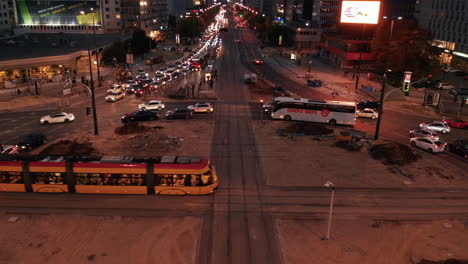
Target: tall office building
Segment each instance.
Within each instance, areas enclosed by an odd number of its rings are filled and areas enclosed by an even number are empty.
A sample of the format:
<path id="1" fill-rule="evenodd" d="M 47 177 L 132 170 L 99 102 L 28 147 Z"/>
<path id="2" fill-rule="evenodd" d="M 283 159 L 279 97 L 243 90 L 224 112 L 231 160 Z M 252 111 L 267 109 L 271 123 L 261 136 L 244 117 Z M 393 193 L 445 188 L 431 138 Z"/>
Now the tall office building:
<path id="1" fill-rule="evenodd" d="M 8 34 L 9 32 L 15 24 L 14 15 L 14 9 L 13 0 L 0 0 L 0 34 L 4 33 Z"/>
<path id="2" fill-rule="evenodd" d="M 429 31 L 432 35 L 432 44 L 441 49 L 441 63 L 452 65 L 457 68 L 462 68 L 468 71 L 468 1 L 454 0 L 419 0 L 416 11 L 416 17 L 421 27 Z"/>
<path id="3" fill-rule="evenodd" d="M 415 17 L 415 11 L 417 3 L 421 1 L 417 0 L 385 0 L 381 2 L 381 14 L 382 16 L 393 17 L 397 17 L 401 16 L 405 19 L 414 19 Z"/>

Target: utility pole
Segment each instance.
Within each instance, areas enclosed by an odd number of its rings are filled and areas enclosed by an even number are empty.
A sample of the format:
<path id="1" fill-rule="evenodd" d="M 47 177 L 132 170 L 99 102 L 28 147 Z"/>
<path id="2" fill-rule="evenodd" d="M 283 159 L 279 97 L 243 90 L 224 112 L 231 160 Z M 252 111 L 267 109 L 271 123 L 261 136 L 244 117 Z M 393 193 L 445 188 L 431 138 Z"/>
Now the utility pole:
<path id="1" fill-rule="evenodd" d="M 93 115 L 94 127 L 94 134 L 98 136 L 98 129 L 97 116 L 95 98 L 95 94 L 93 77 L 92 66 L 91 55 L 90 46 L 89 41 L 90 43 L 88 27 L 88 23 L 86 23 L 87 41 L 88 58 L 89 62 L 90 81 L 90 85 L 92 104 Z M 79 12 L 83 15 L 86 15 L 86 12 L 83 11 Z"/>

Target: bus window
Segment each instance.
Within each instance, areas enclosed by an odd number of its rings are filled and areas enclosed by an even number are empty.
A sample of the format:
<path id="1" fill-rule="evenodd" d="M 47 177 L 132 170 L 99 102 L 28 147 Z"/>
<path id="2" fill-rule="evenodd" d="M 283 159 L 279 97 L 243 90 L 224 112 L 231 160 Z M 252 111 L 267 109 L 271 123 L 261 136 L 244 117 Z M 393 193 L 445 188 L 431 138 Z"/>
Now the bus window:
<path id="1" fill-rule="evenodd" d="M 51 172 L 30 172 L 33 184 L 64 184 L 64 180 L 63 173 Z"/>
<path id="2" fill-rule="evenodd" d="M 0 183 L 23 183 L 22 175 L 21 172 L 14 172 L 4 171 L 0 171 Z"/>
<path id="3" fill-rule="evenodd" d="M 204 186 L 212 184 L 212 179 L 213 181 L 212 177 L 211 172 L 208 172 L 204 174 L 201 177 L 202 185 Z"/>

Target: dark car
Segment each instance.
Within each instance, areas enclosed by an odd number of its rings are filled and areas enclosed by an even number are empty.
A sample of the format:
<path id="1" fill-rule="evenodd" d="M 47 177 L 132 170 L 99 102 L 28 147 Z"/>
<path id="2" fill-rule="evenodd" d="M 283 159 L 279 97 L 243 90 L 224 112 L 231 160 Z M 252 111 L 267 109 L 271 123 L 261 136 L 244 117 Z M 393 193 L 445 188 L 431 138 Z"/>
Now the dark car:
<path id="1" fill-rule="evenodd" d="M 359 109 L 363 109 L 367 108 L 376 109 L 376 110 L 379 109 L 380 104 L 379 102 L 371 101 L 366 101 L 364 102 L 360 102 L 357 104 L 357 108 Z"/>
<path id="2" fill-rule="evenodd" d="M 277 86 L 273 87 L 273 93 L 278 96 L 285 96 L 289 97 L 290 95 L 290 94 L 287 90 L 280 86 Z"/>
<path id="3" fill-rule="evenodd" d="M 312 87 L 319 87 L 323 85 L 323 82 L 320 80 L 314 79 L 316 80 L 307 80 L 307 84 Z"/>
<path id="4" fill-rule="evenodd" d="M 193 113 L 190 109 L 186 108 L 176 108 L 176 109 L 168 111 L 165 113 L 167 119 L 189 119 L 193 117 Z"/>
<path id="5" fill-rule="evenodd" d="M 190 48 L 186 47 L 182 50 L 185 52 L 189 52 L 192 51 Z"/>
<path id="6" fill-rule="evenodd" d="M 148 110 L 141 110 L 133 112 L 124 114 L 121 119 L 121 120 L 123 123 L 130 122 L 149 121 L 151 121 L 159 119 L 159 114 L 155 112 Z"/>
<path id="7" fill-rule="evenodd" d="M 456 140 L 456 141 L 447 145 L 447 150 L 466 159 L 468 159 L 468 140 Z"/>
<path id="8" fill-rule="evenodd" d="M 140 85 L 138 84 L 133 84 L 129 86 L 126 90 L 127 93 L 133 93 L 140 88 Z"/>
<path id="9" fill-rule="evenodd" d="M 174 80 L 178 78 L 179 77 L 179 73 L 177 72 L 175 72 L 171 74 L 171 79 Z"/>
<path id="10" fill-rule="evenodd" d="M 428 82 L 427 81 L 421 80 L 422 81 L 418 81 L 411 84 L 412 87 L 417 88 L 423 88 L 428 86 Z"/>
<path id="11" fill-rule="evenodd" d="M 46 136 L 40 133 L 36 133 L 23 137 L 23 140 L 16 145 L 17 149 L 18 147 L 18 151 L 29 151 L 33 149 L 46 143 L 48 141 L 47 140 Z"/>

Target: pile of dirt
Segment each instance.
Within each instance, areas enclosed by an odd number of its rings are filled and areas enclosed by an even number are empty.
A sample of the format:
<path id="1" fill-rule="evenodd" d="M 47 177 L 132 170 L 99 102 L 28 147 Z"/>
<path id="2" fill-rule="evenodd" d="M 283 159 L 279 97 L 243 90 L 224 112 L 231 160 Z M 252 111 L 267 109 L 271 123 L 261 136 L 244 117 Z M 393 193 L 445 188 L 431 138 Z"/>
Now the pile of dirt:
<path id="1" fill-rule="evenodd" d="M 95 150 L 90 142 L 86 142 L 80 143 L 75 141 L 67 140 L 60 140 L 59 142 L 52 144 L 40 152 L 41 155 L 62 156 L 85 155 L 89 155 L 95 151 Z"/>
<path id="2" fill-rule="evenodd" d="M 158 152 L 160 156 L 161 155 L 167 153 L 180 147 L 183 141 L 182 138 L 175 137 L 171 137 L 162 133 L 158 131 L 154 131 L 150 133 L 142 133 L 129 138 L 129 146 L 136 150 L 145 155 L 150 155 L 155 156 Z"/>
<path id="3" fill-rule="evenodd" d="M 443 261 L 429 261 L 424 259 L 417 263 L 418 264 L 468 264 L 468 261 L 466 260 L 462 260 L 450 259 Z"/>
<path id="4" fill-rule="evenodd" d="M 288 126 L 283 129 L 283 133 L 288 134 L 292 134 L 311 135 L 328 135 L 334 132 L 334 130 L 326 127 L 322 125 L 314 123 L 298 122 L 300 123 L 294 123 Z"/>
<path id="5" fill-rule="evenodd" d="M 418 160 L 420 156 L 413 152 L 409 146 L 398 143 L 388 143 L 384 144 L 374 145 L 369 151 L 372 156 L 373 157 L 380 160 L 385 164 L 394 165 L 403 165 L 411 163 Z"/>
<path id="6" fill-rule="evenodd" d="M 119 135 L 135 134 L 140 133 L 146 132 L 154 129 L 149 127 L 144 126 L 137 122 L 133 123 L 126 123 L 119 127 L 116 127 L 115 129 L 115 133 Z"/>

